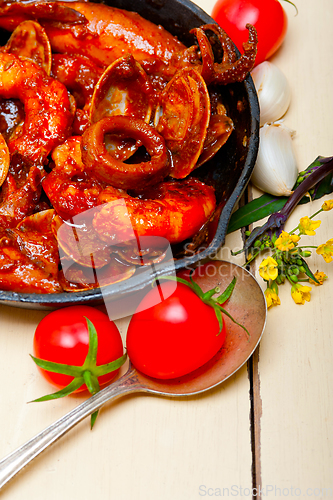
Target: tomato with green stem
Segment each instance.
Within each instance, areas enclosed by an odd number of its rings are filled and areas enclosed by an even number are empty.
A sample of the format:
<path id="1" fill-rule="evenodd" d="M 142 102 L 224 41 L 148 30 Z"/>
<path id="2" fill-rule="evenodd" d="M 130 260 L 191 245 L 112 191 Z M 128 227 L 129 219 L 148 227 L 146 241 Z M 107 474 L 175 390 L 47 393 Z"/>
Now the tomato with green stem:
<path id="1" fill-rule="evenodd" d="M 34 354 L 33 358 L 44 378 L 61 390 L 34 400 L 37 402 L 60 398 L 71 394 L 86 390 L 94 394 L 100 390 L 100 386 L 110 382 L 116 375 L 121 365 L 125 362 L 127 355 L 123 353 L 123 343 L 117 326 L 102 312 L 90 306 L 71 306 L 51 312 L 41 320 L 36 329 L 34 337 Z M 94 412 L 90 423 L 92 427 L 98 413 Z"/>
<path id="2" fill-rule="evenodd" d="M 226 329 L 223 314 L 230 316 L 222 306 L 230 297 L 236 283 L 235 277 L 223 293 L 217 287 L 204 293 L 191 276 L 190 280 L 179 277 L 159 277 L 160 283 L 151 290 L 144 298 L 130 322 L 127 333 L 126 344 L 128 355 L 134 366 L 143 373 L 151 377 L 159 379 L 173 379 L 188 374 L 208 362 L 222 347 L 226 337 Z M 177 280 L 176 290 L 173 282 L 167 280 Z"/>
<path id="3" fill-rule="evenodd" d="M 242 44 L 247 41 L 248 36 L 247 23 L 253 24 L 257 31 L 258 41 L 256 61 L 256 65 L 268 59 L 278 50 L 285 38 L 288 26 L 288 19 L 286 13 L 279 0 L 217 0 L 212 11 L 212 17 L 226 32 L 234 42 L 238 49 L 242 52 Z M 284 0 L 289 3 L 293 3 L 288 0 Z"/>

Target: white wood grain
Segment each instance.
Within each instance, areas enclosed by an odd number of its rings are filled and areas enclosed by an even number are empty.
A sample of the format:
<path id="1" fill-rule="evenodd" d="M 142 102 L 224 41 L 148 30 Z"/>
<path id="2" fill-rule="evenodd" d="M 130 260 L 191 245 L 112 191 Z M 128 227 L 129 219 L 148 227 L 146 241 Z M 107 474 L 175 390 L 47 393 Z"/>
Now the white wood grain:
<path id="1" fill-rule="evenodd" d="M 267 326 L 260 348 L 259 372 L 262 404 L 261 431 L 261 460 L 262 476 L 259 480 L 263 488 L 263 495 L 278 496 L 315 496 L 319 498 L 326 498 L 333 494 L 333 464 L 332 455 L 333 439 L 332 364 L 333 360 L 332 331 L 333 316 L 332 305 L 333 284 L 332 279 L 332 263 L 328 264 L 319 256 L 314 254 L 309 262 L 312 269 L 323 271 L 330 277 L 323 287 L 312 287 L 310 304 L 296 305 L 291 298 L 289 284 L 281 287 L 281 305 L 269 311 Z M 292 6 L 284 5 L 289 17 L 289 29 L 285 42 L 272 61 L 286 74 L 292 89 L 292 100 L 290 108 L 285 117 L 285 123 L 297 132 L 294 142 L 299 171 L 305 169 L 318 155 L 329 156 L 333 154 L 332 134 L 333 98 L 332 92 L 333 72 L 332 50 L 333 46 L 333 37 L 331 28 L 333 20 L 333 6 L 331 0 L 303 0 L 297 3 L 299 14 L 295 16 Z M 308 244 L 320 244 L 333 237 L 332 211 L 319 215 L 322 222 L 316 236 L 306 237 Z M 290 230 L 297 226 L 300 217 L 310 215 L 320 208 L 322 200 L 296 208 L 285 229 Z"/>

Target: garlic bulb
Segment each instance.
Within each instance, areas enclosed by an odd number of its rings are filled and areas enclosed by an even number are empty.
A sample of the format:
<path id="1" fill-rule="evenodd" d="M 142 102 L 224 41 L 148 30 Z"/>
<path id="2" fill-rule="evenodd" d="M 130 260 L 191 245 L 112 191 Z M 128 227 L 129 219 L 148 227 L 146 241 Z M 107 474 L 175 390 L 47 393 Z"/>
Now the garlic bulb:
<path id="1" fill-rule="evenodd" d="M 277 121 L 285 114 L 289 106 L 291 98 L 291 92 L 289 84 L 284 74 L 277 66 L 272 63 L 265 61 L 254 68 L 251 73 L 258 96 L 260 111 L 260 125 Z"/>
<path id="2" fill-rule="evenodd" d="M 256 162 L 251 178 L 252 183 L 260 189 L 273 195 L 282 196 L 289 196 L 298 176 L 298 171 L 295 157 L 293 149 L 292 138 L 293 132 L 279 122 L 272 124 L 266 124 L 260 128 L 260 137 L 258 154 Z"/>

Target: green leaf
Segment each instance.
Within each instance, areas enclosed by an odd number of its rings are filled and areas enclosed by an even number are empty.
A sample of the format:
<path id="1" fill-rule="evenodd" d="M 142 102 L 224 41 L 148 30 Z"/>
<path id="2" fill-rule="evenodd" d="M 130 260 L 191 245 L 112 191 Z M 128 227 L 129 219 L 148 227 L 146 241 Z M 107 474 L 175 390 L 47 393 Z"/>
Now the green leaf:
<path id="1" fill-rule="evenodd" d="M 221 332 L 223 328 L 223 320 L 221 311 L 219 307 L 218 306 L 214 306 L 214 310 L 217 318 L 218 319 L 219 327 L 219 331 L 217 335 L 218 336 Z"/>
<path id="2" fill-rule="evenodd" d="M 282 209 L 288 199 L 287 197 L 277 197 L 269 194 L 265 194 L 260 197 L 255 199 L 237 210 L 231 216 L 227 231 L 228 234 L 237 230 L 243 227 L 245 227 L 274 213 Z"/>
<path id="3" fill-rule="evenodd" d="M 94 370 L 94 375 L 98 377 L 102 375 L 104 375 L 118 369 L 119 368 L 124 364 L 127 358 L 127 354 L 126 352 L 123 356 L 109 363 L 102 365 L 96 366 Z"/>
<path id="4" fill-rule="evenodd" d="M 305 274 L 314 281 L 319 284 L 320 283 L 316 278 L 310 269 L 308 265 L 304 259 L 302 258 L 301 257 L 303 267 L 305 268 Z"/>
<path id="5" fill-rule="evenodd" d="M 333 185 L 332 174 L 330 174 L 326 177 L 319 183 L 312 199 L 315 200 L 319 199 L 324 196 L 331 193 L 333 190 Z"/>
<path id="6" fill-rule="evenodd" d="M 283 0 L 290 4 L 294 7 L 296 11 L 296 16 L 298 13 L 298 9 L 296 5 L 290 0 Z"/>
<path id="7" fill-rule="evenodd" d="M 233 213 L 230 219 L 227 232 L 228 234 L 237 230 L 243 227 L 246 227 L 274 213 L 278 212 L 283 208 L 289 198 L 284 196 L 278 197 L 266 193 L 250 202 L 237 210 Z M 305 204 L 311 202 L 309 201 L 319 199 L 325 195 L 330 194 L 333 190 L 332 173 L 330 173 L 321 181 L 317 184 L 310 198 L 309 196 L 305 196 L 300 200 L 298 204 Z M 324 157 L 318 156 L 304 171 L 303 176 L 310 173 L 313 168 L 321 165 L 319 160 Z M 294 187 L 295 189 L 297 182 Z"/>
<path id="8" fill-rule="evenodd" d="M 91 416 L 91 422 L 90 427 L 91 425 L 91 430 L 92 430 L 98 415 L 99 410 L 95 411 Z"/>
<path id="9" fill-rule="evenodd" d="M 61 398 L 67 396 L 74 392 L 74 391 L 78 389 L 84 384 L 84 380 L 83 377 L 80 377 L 76 378 L 69 384 L 64 388 L 56 392 L 31 401 L 32 402 L 40 402 Z"/>
<path id="10" fill-rule="evenodd" d="M 216 300 L 217 303 L 222 304 L 226 302 L 230 297 L 233 291 L 236 284 L 237 279 L 235 276 L 228 286 L 224 291 Z"/>
<path id="11" fill-rule="evenodd" d="M 85 370 L 83 374 L 83 378 L 88 390 L 92 395 L 100 391 L 100 386 L 97 377 L 94 375 L 88 370 Z"/>
<path id="12" fill-rule="evenodd" d="M 192 285 L 193 289 L 197 295 L 201 298 L 203 298 L 204 294 L 202 290 L 198 284 L 193 280 L 192 276 L 193 272 L 191 272 L 190 275 L 190 281 Z"/>
<path id="13" fill-rule="evenodd" d="M 92 322 L 86 317 L 85 317 L 87 324 L 88 331 L 89 335 L 89 346 L 88 353 L 85 360 L 83 366 L 82 364 L 82 369 L 93 369 L 96 365 L 97 352 L 98 344 L 98 339 L 96 329 Z"/>
<path id="14" fill-rule="evenodd" d="M 58 363 L 48 361 L 37 358 L 32 355 L 30 355 L 34 362 L 41 368 L 51 372 L 77 377 L 81 376 L 82 372 L 82 367 L 77 366 Z"/>
<path id="15" fill-rule="evenodd" d="M 211 298 L 215 295 L 220 292 L 219 286 L 214 288 L 204 293 L 203 294 L 201 298 L 204 302 L 210 304 L 212 300 L 214 300 L 214 301 L 216 300 Z"/>
<path id="16" fill-rule="evenodd" d="M 161 276 L 156 279 L 158 280 L 163 279 L 168 280 L 175 281 L 183 284 L 190 288 L 195 293 L 201 298 L 203 297 L 203 293 L 199 285 L 195 283 L 190 274 L 190 282 L 184 279 L 177 276 L 174 276 L 170 275 L 172 276 Z"/>
<path id="17" fill-rule="evenodd" d="M 220 306 L 219 306 L 222 312 L 228 316 L 233 322 L 245 330 L 248 336 L 250 337 L 250 335 L 248 331 L 245 326 L 244 326 L 236 321 L 231 315 L 231 314 L 226 311 L 225 309 Z"/>
<path id="18" fill-rule="evenodd" d="M 157 278 L 156 277 L 156 281 L 161 280 L 161 279 L 174 281 L 179 282 L 186 285 L 187 286 L 191 288 L 191 283 L 184 279 L 177 276 L 169 275 L 171 276 L 161 276 Z"/>

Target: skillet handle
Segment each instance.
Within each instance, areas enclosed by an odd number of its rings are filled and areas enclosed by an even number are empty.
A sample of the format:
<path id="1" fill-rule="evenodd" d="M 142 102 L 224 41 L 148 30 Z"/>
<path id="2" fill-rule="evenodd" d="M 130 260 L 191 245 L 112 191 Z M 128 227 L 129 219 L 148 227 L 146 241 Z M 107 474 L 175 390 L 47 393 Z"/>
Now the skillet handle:
<path id="1" fill-rule="evenodd" d="M 138 381 L 137 375 L 134 368 L 130 368 L 119 380 L 95 394 L 61 418 L 28 441 L 23 445 L 15 450 L 0 461 L 0 488 L 6 484 L 11 478 L 49 446 L 86 417 L 90 415 L 108 401 L 116 399 L 124 395 L 134 392 L 144 391 L 145 389 Z"/>

